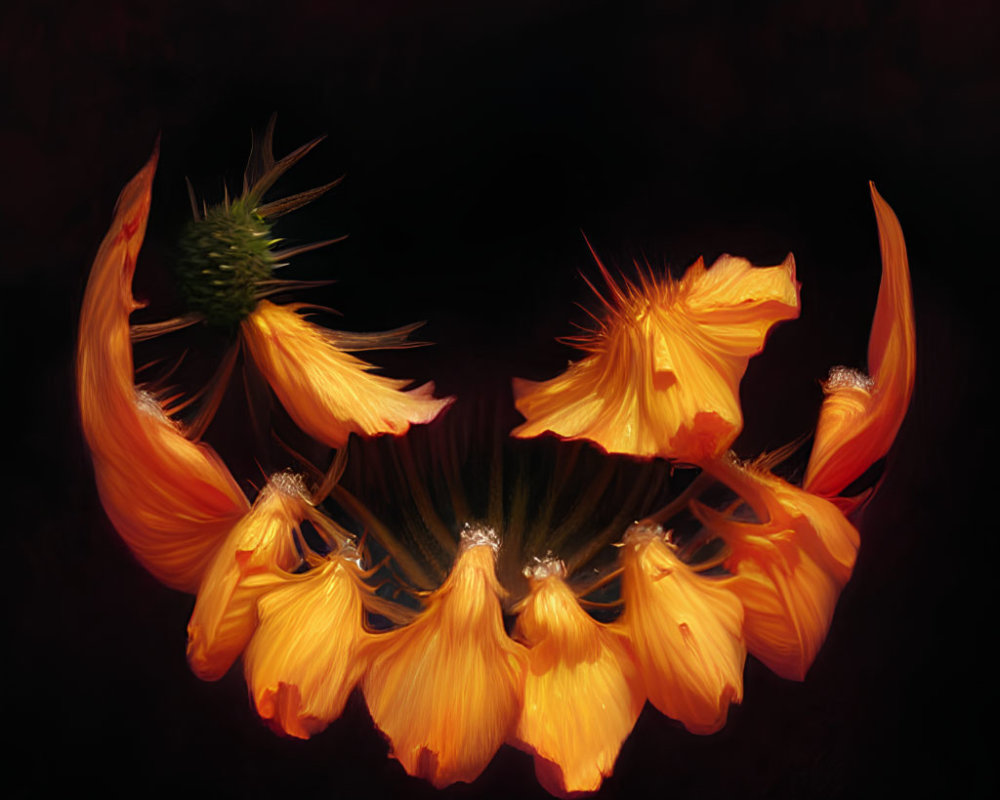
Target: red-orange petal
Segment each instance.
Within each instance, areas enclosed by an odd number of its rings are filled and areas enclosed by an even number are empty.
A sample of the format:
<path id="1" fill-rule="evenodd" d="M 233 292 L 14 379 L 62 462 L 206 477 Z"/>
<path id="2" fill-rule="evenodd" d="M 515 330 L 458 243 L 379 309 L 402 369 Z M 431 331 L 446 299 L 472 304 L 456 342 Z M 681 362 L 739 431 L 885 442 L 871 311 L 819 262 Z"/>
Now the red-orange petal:
<path id="1" fill-rule="evenodd" d="M 878 300 L 869 343 L 868 356 L 869 376 L 842 367 L 834 369 L 824 387 L 827 395 L 822 406 L 814 444 L 803 485 L 810 492 L 829 497 L 836 496 L 888 451 L 906 414 L 914 384 L 916 364 L 916 339 L 907 255 L 902 231 L 897 216 L 871 184 L 871 192 L 877 220 L 883 268 Z"/>
<path id="2" fill-rule="evenodd" d="M 225 674 L 247 645 L 257 626 L 258 619 L 257 602 L 262 595 L 294 578 L 290 573 L 301 560 L 295 547 L 294 531 L 303 520 L 316 514 L 298 478 L 285 472 L 272 477 L 258 497 L 249 513 L 232 530 L 219 549 L 203 579 L 188 627 L 187 657 L 193 672 L 204 680 L 217 680 Z"/>
<path id="3" fill-rule="evenodd" d="M 561 562 L 543 562 L 533 573 L 530 593 L 517 620 L 516 635 L 529 646 L 523 705 L 515 736 L 518 744 L 534 754 L 536 774 L 544 787 L 551 793 L 561 797 L 598 790 L 604 778 L 611 775 L 622 743 L 631 731 L 646 699 L 626 638 L 592 618 L 583 609 L 555 566 Z"/>
<path id="4" fill-rule="evenodd" d="M 121 192 L 110 229 L 95 258 L 82 305 L 77 354 L 77 389 L 82 427 L 93 458 L 96 479 L 102 503 L 116 529 L 142 563 L 157 578 L 171 587 L 193 592 L 222 538 L 250 506 L 223 463 L 209 446 L 188 440 L 179 426 L 168 418 L 158 400 L 135 388 L 128 315 L 139 306 L 130 293 L 136 260 L 144 237 L 157 158 L 155 154 Z"/>
<path id="5" fill-rule="evenodd" d="M 301 577 L 260 597 L 257 605 L 259 623 L 244 656 L 246 679 L 258 713 L 286 734 L 305 739 L 319 732 L 340 715 L 347 699 L 362 674 L 363 664 L 358 654 L 362 642 L 369 636 L 364 629 L 363 598 L 366 589 L 356 562 L 339 554 Z"/>
<path id="6" fill-rule="evenodd" d="M 691 733 L 710 734 L 724 726 L 730 704 L 742 701 L 742 675 L 746 652 L 742 636 L 743 610 L 739 599 L 725 587 L 724 580 L 698 575 L 675 555 L 658 526 L 638 524 L 629 529 L 622 551 L 624 571 L 621 589 L 626 608 L 615 625 L 625 632 L 632 646 L 648 699 L 661 712 L 681 722 Z"/>
<path id="7" fill-rule="evenodd" d="M 735 576 L 726 586 L 740 598 L 745 610 L 744 633 L 749 651 L 781 677 L 802 681 L 826 637 L 841 590 L 851 576 L 859 542 L 858 532 L 833 503 L 793 486 L 768 472 L 742 467 L 730 461 L 712 465 L 713 472 L 751 505 L 761 522 L 755 523 L 733 520 L 694 501 L 691 510 L 707 528 L 723 538 L 732 552 L 725 565 Z"/>
<path id="8" fill-rule="evenodd" d="M 279 306 L 262 299 L 255 310 L 242 324 L 242 337 L 247 350 L 293 420 L 306 433 L 334 448 L 344 447 L 351 432 L 367 436 L 383 434 L 402 435 L 413 424 L 430 423 L 454 398 L 435 398 L 433 382 L 403 392 L 410 381 L 389 379 L 372 373 L 373 366 L 338 348 L 328 333 L 304 319 L 296 310 L 302 306 Z"/>
<path id="9" fill-rule="evenodd" d="M 579 341 L 591 353 L 555 378 L 544 382 L 514 381 L 515 405 L 527 421 L 513 431 L 514 436 L 531 437 L 549 431 L 568 439 L 585 438 L 612 452 L 646 457 L 659 456 L 698 464 L 727 450 L 743 426 L 737 391 L 750 357 L 761 351 L 768 331 L 776 322 L 796 317 L 800 309 L 793 257 L 775 267 L 755 268 L 746 260 L 725 255 L 707 271 L 699 258 L 680 281 L 646 279 L 641 286 L 611 287 L 615 305 L 608 303 L 610 314 L 597 333 Z"/>
<path id="10" fill-rule="evenodd" d="M 495 574 L 495 543 L 486 540 L 483 529 L 473 529 L 463 536 L 463 548 L 446 582 L 428 597 L 425 610 L 412 624 L 378 637 L 362 686 L 372 719 L 392 743 L 392 754 L 409 774 L 427 779 L 440 788 L 457 781 L 470 782 L 476 779 L 516 726 L 524 678 L 525 652 L 522 646 L 508 638 L 504 628 L 499 598 L 502 590 Z"/>

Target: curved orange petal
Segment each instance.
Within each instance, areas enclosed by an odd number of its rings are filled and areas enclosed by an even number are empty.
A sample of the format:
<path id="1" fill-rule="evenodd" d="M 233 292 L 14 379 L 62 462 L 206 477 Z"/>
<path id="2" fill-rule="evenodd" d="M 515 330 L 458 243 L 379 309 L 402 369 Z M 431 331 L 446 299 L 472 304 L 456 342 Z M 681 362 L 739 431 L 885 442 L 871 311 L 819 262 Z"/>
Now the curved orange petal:
<path id="1" fill-rule="evenodd" d="M 622 289 L 609 281 L 616 304 L 598 332 L 579 343 L 591 353 L 555 378 L 544 382 L 514 381 L 515 405 L 526 420 L 512 435 L 528 438 L 549 431 L 568 439 L 584 438 L 595 442 L 607 451 L 647 457 L 658 456 L 696 463 L 718 456 L 731 444 L 743 425 L 737 390 L 751 356 L 761 351 L 768 330 L 776 322 L 798 316 L 799 302 L 793 257 L 775 267 L 755 268 L 746 260 L 725 255 L 706 271 L 700 258 L 680 281 L 644 279 L 640 287 L 629 285 Z"/>
<path id="2" fill-rule="evenodd" d="M 473 782 L 483 770 L 516 725 L 524 677 L 525 650 L 505 633 L 499 599 L 503 590 L 495 574 L 496 539 L 489 529 L 472 528 L 463 533 L 462 551 L 445 583 L 428 597 L 425 610 L 411 625 L 379 636 L 362 686 L 372 718 L 392 743 L 392 754 L 409 774 L 425 778 L 440 788 L 457 781 Z"/>
<path id="3" fill-rule="evenodd" d="M 597 791 L 605 776 L 611 776 L 621 745 L 631 731 L 646 699 L 626 640 L 588 615 L 562 578 L 561 562 L 544 562 L 534 572 L 529 596 L 517 621 L 516 634 L 529 646 L 523 705 L 515 736 L 517 742 L 534 754 L 536 774 L 548 792 L 563 797 L 576 793 Z"/>
<path id="4" fill-rule="evenodd" d="M 859 543 L 858 532 L 833 503 L 793 486 L 771 474 L 729 463 L 713 465 L 713 472 L 751 505 L 761 523 L 735 521 L 694 501 L 691 505 L 693 513 L 708 529 L 722 536 L 732 550 L 725 567 L 736 576 L 727 584 L 745 606 L 744 635 L 750 652 L 783 678 L 803 680 L 826 636 L 841 590 L 851 576 Z"/>
<path id="5" fill-rule="evenodd" d="M 434 385 L 429 383 L 408 391 L 401 391 L 411 381 L 390 379 L 372 374 L 373 366 L 338 348 L 328 333 L 304 319 L 296 310 L 302 306 L 279 306 L 262 299 L 255 310 L 242 324 L 242 342 L 289 414 L 304 432 L 334 448 L 344 447 L 351 432 L 369 436 L 387 433 L 400 436 L 413 424 L 427 423 L 434 419 L 454 398 L 433 398 Z"/>
<path id="6" fill-rule="evenodd" d="M 746 652 L 742 636 L 743 610 L 739 599 L 718 579 L 698 575 L 675 555 L 658 526 L 635 524 L 628 531 L 622 553 L 624 570 L 622 592 L 626 608 L 615 625 L 624 630 L 630 640 L 649 700 L 661 712 L 683 723 L 691 733 L 708 734 L 719 730 L 725 723 L 730 703 L 739 703 L 742 698 L 742 675 Z"/>
<path id="7" fill-rule="evenodd" d="M 260 598 L 258 604 L 259 623 L 245 654 L 245 673 L 250 692 L 260 716 L 291 736 L 306 738 L 319 732 L 340 715 L 351 691 L 360 678 L 363 668 L 358 652 L 362 642 L 369 636 L 364 629 L 363 596 L 367 589 L 354 560 L 342 554 L 333 557 L 298 580 L 275 589 Z"/>
<path id="8" fill-rule="evenodd" d="M 836 496 L 888 451 L 906 414 L 914 384 L 916 364 L 916 339 L 907 255 L 902 231 L 897 217 L 871 184 L 871 192 L 877 220 L 883 268 L 878 300 L 869 342 L 868 361 L 871 377 L 843 367 L 833 369 L 823 388 L 827 395 L 821 409 L 814 444 L 803 485 L 808 491 L 828 497 Z"/>
<path id="9" fill-rule="evenodd" d="M 82 304 L 77 354 L 77 389 L 82 426 L 93 460 L 101 502 L 116 529 L 142 563 L 157 578 L 171 587 L 193 592 L 221 539 L 249 507 L 244 495 L 214 451 L 206 445 L 189 441 L 153 396 L 135 389 L 128 315 L 139 306 L 130 293 L 137 258 L 144 236 L 157 157 L 157 152 L 121 192 L 110 229 L 96 256 Z"/>
<path id="10" fill-rule="evenodd" d="M 234 527 L 218 551 L 203 579 L 188 627 L 187 657 L 192 670 L 203 680 L 216 680 L 222 677 L 247 645 L 256 628 L 258 620 L 257 603 L 260 596 L 293 578 L 289 573 L 302 561 L 295 547 L 294 532 L 304 519 L 318 516 L 310 504 L 300 479 L 286 472 L 271 477 L 247 515 Z"/>

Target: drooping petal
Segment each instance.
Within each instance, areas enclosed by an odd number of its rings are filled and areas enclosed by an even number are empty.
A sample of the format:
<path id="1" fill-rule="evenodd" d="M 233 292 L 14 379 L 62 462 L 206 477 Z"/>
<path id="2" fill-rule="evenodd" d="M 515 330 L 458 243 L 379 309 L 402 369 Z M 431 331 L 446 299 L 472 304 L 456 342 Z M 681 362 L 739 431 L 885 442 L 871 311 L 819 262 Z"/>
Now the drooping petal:
<path id="1" fill-rule="evenodd" d="M 810 492 L 828 497 L 836 496 L 888 452 L 907 410 L 914 385 L 916 364 L 916 339 L 907 255 L 902 231 L 897 217 L 871 184 L 871 192 L 878 226 L 883 269 L 877 305 L 869 342 L 868 361 L 870 376 L 842 367 L 835 368 L 824 386 L 826 396 L 821 410 L 814 443 L 803 486 Z"/>
<path id="2" fill-rule="evenodd" d="M 646 699 L 626 638 L 588 616 L 562 578 L 561 562 L 544 562 L 532 573 L 531 590 L 517 622 L 516 635 L 529 646 L 523 705 L 515 736 L 518 743 L 534 754 L 536 775 L 549 792 L 561 797 L 598 790 L 604 778 L 611 775 L 622 743 L 631 731 Z"/>
<path id="3" fill-rule="evenodd" d="M 745 610 L 744 629 L 748 650 L 782 678 L 803 680 L 827 634 L 839 595 L 851 575 L 859 542 L 858 532 L 833 503 L 793 486 L 769 473 L 728 462 L 713 465 L 714 473 L 749 503 L 761 522 L 742 522 L 727 517 L 695 501 L 691 505 L 692 511 L 707 528 L 724 538 L 731 551 L 725 566 L 735 577 L 726 584 L 740 599 Z"/>
<path id="4" fill-rule="evenodd" d="M 187 657 L 192 670 L 203 680 L 216 680 L 222 677 L 247 645 L 256 628 L 258 620 L 257 600 L 265 593 L 295 579 L 290 573 L 302 562 L 295 544 L 294 533 L 304 519 L 311 518 L 320 524 L 299 477 L 280 472 L 271 478 L 258 497 L 248 515 L 234 527 L 219 549 L 203 579 L 188 627 Z"/>
<path id="5" fill-rule="evenodd" d="M 209 446 L 186 439 L 183 430 L 167 416 L 158 400 L 135 388 L 128 315 L 140 305 L 132 298 L 131 287 L 137 257 L 145 232 L 157 153 L 121 192 L 112 225 L 100 248 L 91 271 L 81 311 L 77 356 L 77 391 L 83 431 L 89 445 L 102 504 L 115 527 L 143 565 L 164 584 L 186 591 L 195 592 L 208 561 L 234 523 L 247 511 L 249 504 L 223 463 Z"/>
<path id="6" fill-rule="evenodd" d="M 434 419 L 454 398 L 433 398 L 433 382 L 408 391 L 402 390 L 410 381 L 394 380 L 372 374 L 373 366 L 336 347 L 332 337 L 297 313 L 298 306 L 279 306 L 262 299 L 252 314 L 243 321 L 241 328 L 244 345 L 289 414 L 306 433 L 334 448 L 344 447 L 351 432 L 369 436 L 384 434 L 402 435 L 413 424 L 427 423 Z"/>
<path id="7" fill-rule="evenodd" d="M 790 254 L 782 265 L 757 269 L 745 260 L 726 255 L 706 271 L 700 258 L 680 281 L 644 279 L 641 286 L 616 287 L 605 272 L 616 306 L 608 303 L 610 316 L 592 337 L 578 341 L 590 354 L 550 381 L 538 382 L 514 381 L 515 405 L 527 421 L 513 431 L 514 436 L 531 437 L 549 431 L 567 439 L 586 438 L 611 452 L 700 463 L 725 451 L 743 427 L 737 391 L 750 357 L 762 350 L 767 332 L 774 323 L 798 316 L 799 304 L 794 261 Z"/>
<path id="8" fill-rule="evenodd" d="M 392 754 L 409 774 L 427 779 L 439 788 L 457 781 L 471 782 L 479 775 L 516 726 L 526 659 L 524 647 L 508 638 L 504 628 L 499 598 L 502 590 L 495 573 L 496 538 L 490 529 L 466 528 L 460 554 L 446 582 L 428 597 L 425 610 L 411 625 L 379 636 L 362 686 L 372 719 L 392 743 Z"/>
<path id="9" fill-rule="evenodd" d="M 245 654 L 245 668 L 247 683 L 259 714 L 288 735 L 305 739 L 319 732 L 340 715 L 347 699 L 363 672 L 363 662 L 358 656 L 360 645 L 369 635 L 364 630 L 363 597 L 369 589 L 362 581 L 357 563 L 344 555 L 337 555 L 303 576 L 262 596 L 258 602 L 259 623 Z"/>
<path id="10" fill-rule="evenodd" d="M 743 610 L 739 600 L 720 579 L 699 575 L 678 558 L 666 542 L 659 526 L 636 524 L 628 532 L 622 552 L 624 570 L 622 588 L 625 610 L 614 626 L 620 626 L 630 639 L 648 699 L 661 712 L 681 722 L 691 733 L 710 734 L 725 725 L 729 704 L 742 701 L 742 674 L 746 651 L 742 636 Z"/>

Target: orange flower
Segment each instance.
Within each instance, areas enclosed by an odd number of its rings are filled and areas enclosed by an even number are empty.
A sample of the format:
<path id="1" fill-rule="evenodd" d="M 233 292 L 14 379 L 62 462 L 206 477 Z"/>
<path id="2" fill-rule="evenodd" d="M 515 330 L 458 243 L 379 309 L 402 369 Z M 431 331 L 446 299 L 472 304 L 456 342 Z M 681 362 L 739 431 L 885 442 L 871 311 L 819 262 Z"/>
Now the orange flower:
<path id="1" fill-rule="evenodd" d="M 726 588 L 723 580 L 699 575 L 676 556 L 659 526 L 637 523 L 626 532 L 622 554 L 624 570 L 622 591 L 625 607 L 622 615 L 614 625 L 625 631 L 631 643 L 648 698 L 658 710 L 683 723 L 691 733 L 708 734 L 719 730 L 725 723 L 730 703 L 739 703 L 742 698 L 742 674 L 746 651 L 742 636 L 743 611 L 739 599 Z"/>
<path id="2" fill-rule="evenodd" d="M 754 269 L 746 260 L 724 255 L 707 271 L 700 258 L 679 281 L 641 277 L 640 285 L 617 286 L 598 261 L 612 294 L 613 303 L 605 302 L 609 315 L 594 334 L 570 340 L 591 353 L 554 379 L 538 383 L 516 379 L 514 383 L 515 404 L 526 420 L 512 435 L 528 438 L 549 431 L 568 439 L 591 439 L 607 451 L 648 457 L 659 456 L 698 464 L 725 451 L 743 426 L 737 388 L 751 356 L 761 352 L 767 332 L 775 322 L 798 317 L 799 303 L 794 261 L 790 254 L 781 266 Z"/>
<path id="3" fill-rule="evenodd" d="M 351 432 L 369 436 L 385 433 L 401 435 L 413 424 L 431 422 L 454 398 L 433 398 L 434 384 L 429 383 L 406 392 L 400 390 L 410 381 L 390 379 L 372 374 L 373 366 L 349 354 L 346 350 L 398 346 L 410 329 L 384 334 L 340 334 L 314 326 L 297 313 L 302 305 L 279 306 L 260 299 L 256 308 L 241 324 L 243 341 L 249 353 L 292 418 L 308 434 L 334 448 L 344 447 Z"/>
<path id="4" fill-rule="evenodd" d="M 362 674 L 363 664 L 357 655 L 362 643 L 369 637 L 364 628 L 364 600 L 373 590 L 364 583 L 356 552 L 350 544 L 339 553 L 304 575 L 262 596 L 258 602 L 259 625 L 245 653 L 245 669 L 248 686 L 260 716 L 291 736 L 305 739 L 322 730 L 341 714 L 347 698 Z"/>
<path id="5" fill-rule="evenodd" d="M 515 736 L 518 743 L 534 754 L 536 774 L 545 789 L 561 797 L 598 790 L 604 777 L 611 775 L 621 744 L 631 731 L 646 699 L 625 637 L 594 620 L 582 608 L 562 577 L 566 572 L 562 562 L 547 558 L 524 572 L 530 577 L 531 591 L 517 620 L 516 635 L 529 646 L 523 705 Z"/>
<path id="6" fill-rule="evenodd" d="M 202 680 L 216 680 L 222 677 L 247 645 L 258 623 L 257 601 L 263 594 L 296 578 L 290 573 L 302 562 L 294 538 L 300 523 L 307 518 L 334 544 L 342 544 L 349 537 L 314 509 L 299 477 L 288 473 L 280 473 L 271 477 L 249 512 L 232 530 L 218 551 L 203 579 L 188 627 L 187 656 L 192 669 Z"/>
<path id="7" fill-rule="evenodd" d="M 135 387 L 128 315 L 141 305 L 132 298 L 131 287 L 137 258 L 145 232 L 157 155 L 156 151 L 148 162 L 121 192 L 110 229 L 99 250 L 90 275 L 81 312 L 77 357 L 77 390 L 82 426 L 94 463 L 95 475 L 102 503 L 116 529 L 142 563 L 157 578 L 171 587 L 193 592 L 222 537 L 246 511 L 249 503 L 213 449 L 188 439 L 180 426 L 170 420 L 159 400 Z"/>
<path id="8" fill-rule="evenodd" d="M 763 470 L 741 467 L 732 461 L 713 463 L 709 470 L 747 501 L 761 523 L 735 521 L 693 500 L 692 511 L 707 528 L 723 537 L 732 552 L 724 564 L 735 577 L 726 583 L 744 605 L 744 633 L 749 651 L 780 676 L 788 679 L 803 680 L 827 634 L 839 594 L 851 575 L 859 542 L 858 533 L 837 507 L 829 501 L 798 488 Z"/>
<path id="9" fill-rule="evenodd" d="M 823 388 L 827 395 L 822 406 L 814 444 L 803 486 L 808 491 L 828 497 L 838 495 L 876 461 L 887 453 L 905 416 L 914 385 L 916 353 L 914 320 L 906 249 L 900 224 L 892 210 L 871 184 L 871 193 L 878 225 L 883 271 L 868 352 L 869 376 L 844 367 L 835 368 Z"/>
<path id="10" fill-rule="evenodd" d="M 461 551 L 448 579 L 427 598 L 426 610 L 410 625 L 379 637 L 362 687 L 372 718 L 390 740 L 394 756 L 409 774 L 427 779 L 440 788 L 457 781 L 471 782 L 480 774 L 516 726 L 526 661 L 524 648 L 506 636 L 499 599 L 503 591 L 495 574 L 497 539 L 492 529 L 467 526 L 462 536 Z"/>

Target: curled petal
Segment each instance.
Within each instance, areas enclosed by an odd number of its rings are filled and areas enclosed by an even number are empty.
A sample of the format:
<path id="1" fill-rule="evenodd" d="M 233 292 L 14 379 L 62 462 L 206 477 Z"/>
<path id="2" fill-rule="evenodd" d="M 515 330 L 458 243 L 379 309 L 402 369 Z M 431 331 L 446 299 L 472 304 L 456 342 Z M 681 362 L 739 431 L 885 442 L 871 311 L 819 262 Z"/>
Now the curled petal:
<path id="1" fill-rule="evenodd" d="M 508 638 L 504 628 L 499 598 L 502 590 L 495 574 L 495 545 L 481 538 L 484 529 L 474 529 L 464 539 L 463 548 L 446 582 L 428 597 L 425 611 L 408 626 L 378 637 L 363 685 L 368 708 L 375 722 L 392 743 L 392 754 L 409 774 L 427 779 L 439 788 L 457 781 L 471 782 L 481 773 L 502 743 L 510 736 L 517 721 L 525 667 L 525 648 Z"/>
<path id="2" fill-rule="evenodd" d="M 363 597 L 369 590 L 362 580 L 359 568 L 353 560 L 337 555 L 303 576 L 262 596 L 258 602 L 259 624 L 245 653 L 245 670 L 248 685 L 259 715 L 288 735 L 304 739 L 319 732 L 340 715 L 351 691 L 360 678 L 363 668 L 358 653 L 361 642 L 369 636 L 364 630 Z"/>
<path id="3" fill-rule="evenodd" d="M 731 463 L 714 467 L 718 475 L 752 506 L 761 523 L 737 522 L 694 501 L 691 510 L 708 529 L 723 537 L 731 551 L 725 567 L 736 576 L 726 585 L 739 597 L 745 609 L 744 634 L 750 652 L 783 678 L 803 680 L 828 632 L 839 594 L 851 575 L 859 542 L 857 531 L 834 504 L 791 485 L 773 475 Z"/>
<path id="4" fill-rule="evenodd" d="M 916 354 L 915 331 L 907 255 L 901 228 L 897 217 L 871 184 L 871 192 L 878 226 L 883 268 L 878 300 L 869 342 L 868 361 L 871 377 L 845 368 L 835 368 L 823 388 L 826 393 L 803 486 L 810 492 L 829 497 L 837 495 L 888 452 L 907 410 L 914 385 Z"/>
<path id="5" fill-rule="evenodd" d="M 299 479 L 284 472 L 272 477 L 255 502 L 249 513 L 232 530 L 219 549 L 203 579 L 188 627 L 187 657 L 192 670 L 203 680 L 216 680 L 222 677 L 247 645 L 258 623 L 257 601 L 265 593 L 287 582 L 301 561 L 293 537 L 300 523 L 307 518 L 315 522 L 318 529 L 324 524 L 312 507 Z"/>
<path id="6" fill-rule="evenodd" d="M 622 587 L 625 609 L 618 622 L 630 640 L 649 700 L 661 712 L 683 723 L 691 733 L 708 734 L 719 730 L 725 723 L 730 703 L 739 703 L 742 698 L 742 675 L 746 652 L 741 633 L 743 610 L 739 599 L 718 579 L 700 576 L 677 557 L 665 541 L 659 526 L 637 525 L 629 529 L 622 552 L 624 571 Z"/>
<path id="7" fill-rule="evenodd" d="M 737 391 L 750 357 L 761 351 L 769 328 L 778 321 L 795 318 L 800 310 L 793 257 L 776 267 L 754 268 L 746 260 L 725 255 L 706 271 L 700 258 L 679 282 L 645 278 L 640 286 L 617 287 L 605 272 L 615 304 L 605 301 L 611 314 L 596 333 L 576 342 L 591 353 L 551 380 L 538 383 L 520 380 L 514 382 L 515 405 L 527 420 L 512 433 L 524 438 L 550 431 L 567 439 L 586 438 L 608 451 L 647 457 L 657 456 L 698 463 L 723 453 L 741 430 L 742 418 Z"/>
<path id="8" fill-rule="evenodd" d="M 618 633 L 597 622 L 584 611 L 558 571 L 532 581 L 531 590 L 517 622 L 516 634 L 529 646 L 523 705 L 515 736 L 518 743 L 534 754 L 537 777 L 549 792 L 561 797 L 598 790 L 604 777 L 611 775 L 621 745 L 632 729 L 646 699 L 626 640 Z"/>
<path id="9" fill-rule="evenodd" d="M 373 366 L 336 347 L 333 338 L 297 313 L 298 306 L 279 306 L 262 299 L 242 325 L 243 341 L 248 351 L 289 414 L 306 433 L 334 448 L 344 447 L 351 432 L 369 436 L 387 433 L 397 435 L 405 433 L 411 424 L 427 423 L 434 419 L 454 398 L 433 398 L 433 382 L 408 391 L 401 391 L 410 381 L 394 380 L 372 374 Z"/>
<path id="10" fill-rule="evenodd" d="M 210 558 L 229 529 L 249 509 L 246 499 L 218 456 L 206 445 L 190 441 L 153 396 L 135 389 L 128 317 L 140 305 L 132 298 L 131 287 L 137 257 L 145 233 L 157 153 L 121 192 L 112 225 L 100 248 L 91 271 L 81 311 L 77 356 L 77 391 L 83 431 L 89 445 L 102 504 L 115 527 L 143 565 L 164 584 L 186 591 L 195 591 Z"/>

